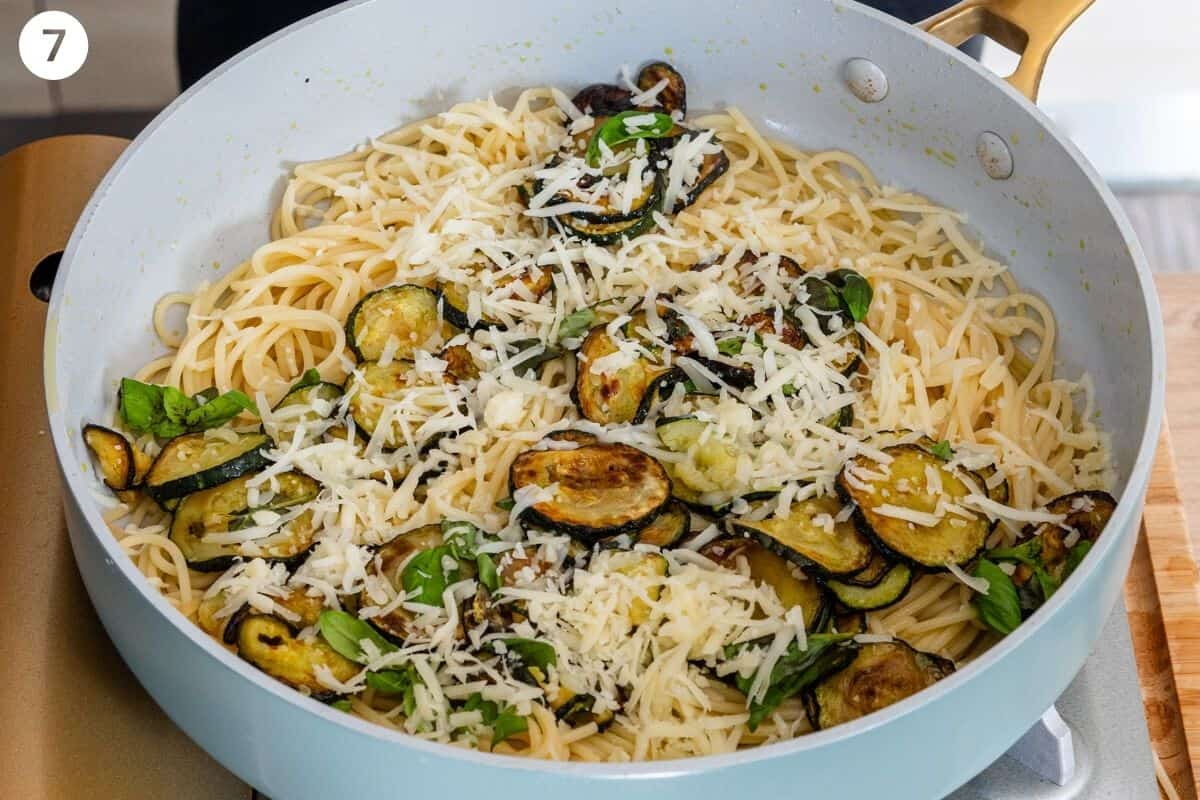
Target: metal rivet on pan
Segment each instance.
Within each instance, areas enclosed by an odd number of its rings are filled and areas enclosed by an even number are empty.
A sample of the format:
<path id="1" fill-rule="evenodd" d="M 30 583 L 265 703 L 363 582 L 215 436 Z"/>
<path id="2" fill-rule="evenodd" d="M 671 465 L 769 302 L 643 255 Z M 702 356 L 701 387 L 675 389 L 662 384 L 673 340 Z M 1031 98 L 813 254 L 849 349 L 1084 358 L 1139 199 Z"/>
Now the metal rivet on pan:
<path id="1" fill-rule="evenodd" d="M 876 63 L 864 58 L 852 58 L 845 63 L 843 70 L 843 77 L 852 93 L 860 100 L 867 103 L 876 103 L 882 101 L 888 94 L 888 83 L 887 78 L 882 69 Z"/>
<path id="2" fill-rule="evenodd" d="M 978 136 L 976 146 L 976 154 L 985 172 L 991 179 L 1004 180 L 1012 176 L 1014 169 L 1014 162 L 1010 148 L 1001 136 L 991 131 L 984 131 Z"/>

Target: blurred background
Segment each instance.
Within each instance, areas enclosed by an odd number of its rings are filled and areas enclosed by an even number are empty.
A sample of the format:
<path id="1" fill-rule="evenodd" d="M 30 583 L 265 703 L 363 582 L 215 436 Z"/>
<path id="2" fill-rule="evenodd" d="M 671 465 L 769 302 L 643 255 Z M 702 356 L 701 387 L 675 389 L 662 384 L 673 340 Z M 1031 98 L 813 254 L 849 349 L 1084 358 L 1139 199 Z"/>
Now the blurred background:
<path id="1" fill-rule="evenodd" d="M 1200 0 L 1098 0 L 1068 31 L 1051 56 L 1038 103 L 1077 144 L 1118 193 L 1156 271 L 1200 271 L 1200 87 Z M 0 0 L 0 127 L 0 154 L 33 139 L 64 133 L 98 133 L 133 136 L 190 81 L 277 23 L 306 15 L 325 3 L 320 0 L 291 0 L 287 3 L 221 0 Z M 40 81 L 22 67 L 15 44 L 18 31 L 33 14 L 51 8 L 66 11 L 78 18 L 89 33 L 88 61 L 76 75 L 59 82 Z M 945 3 L 938 0 L 874 0 L 871 4 L 913 20 Z M 1017 57 L 988 40 L 973 48 L 984 63 L 1001 74 L 1010 73 Z M 177 53 L 177 19 L 183 21 L 183 71 Z"/>

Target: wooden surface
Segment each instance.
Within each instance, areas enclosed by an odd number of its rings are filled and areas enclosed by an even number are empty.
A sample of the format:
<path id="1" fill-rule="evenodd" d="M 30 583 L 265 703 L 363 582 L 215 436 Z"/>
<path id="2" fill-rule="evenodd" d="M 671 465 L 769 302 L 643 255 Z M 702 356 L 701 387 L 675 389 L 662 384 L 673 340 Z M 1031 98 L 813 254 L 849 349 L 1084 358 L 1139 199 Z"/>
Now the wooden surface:
<path id="1" fill-rule="evenodd" d="M 1192 274 L 1159 275 L 1156 279 L 1165 323 L 1168 355 L 1167 388 L 1167 406 L 1178 471 L 1178 480 L 1187 517 L 1194 525 L 1200 525 L 1200 275 Z M 1193 540 L 1193 552 L 1199 552 Z"/>
<path id="2" fill-rule="evenodd" d="M 171 798 L 175 800 L 249 800 L 250 790 L 189 740 L 151 700 L 119 657 L 98 621 L 76 570 L 62 515 L 59 475 L 46 425 L 41 358 L 46 305 L 30 294 L 29 281 L 32 268 L 47 255 L 62 249 L 91 191 L 126 144 L 123 140 L 101 137 L 68 137 L 18 149 L 0 159 L 0 377 L 0 436 L 6 458 L 0 460 L 0 496 L 5 500 L 6 522 L 0 534 L 0 705 L 4 710 L 4 725 L 0 726 L 0 797 L 27 800 L 66 800 L 124 798 Z"/>

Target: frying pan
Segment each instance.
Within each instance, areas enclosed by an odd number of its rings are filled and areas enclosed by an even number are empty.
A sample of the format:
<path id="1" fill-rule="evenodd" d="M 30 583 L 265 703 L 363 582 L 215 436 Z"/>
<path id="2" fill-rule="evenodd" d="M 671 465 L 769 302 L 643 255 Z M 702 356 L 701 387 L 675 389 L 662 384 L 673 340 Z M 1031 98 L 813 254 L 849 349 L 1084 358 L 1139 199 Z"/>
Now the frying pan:
<path id="1" fill-rule="evenodd" d="M 605 796 L 722 798 L 776 794 L 927 800 L 947 794 L 998 757 L 1051 705 L 1081 666 L 1116 598 L 1128 565 L 1162 412 L 1165 362 L 1159 308 L 1143 257 L 1113 198 L 1081 156 L 1031 103 L 1050 45 L 1090 0 L 969 0 L 926 23 L 924 32 L 856 4 L 832 0 L 749 0 L 712 7 L 683 0 L 503 4 L 466 0 L 454 6 L 374 1 L 347 4 L 303 21 L 236 57 L 172 104 L 128 148 L 99 187 L 70 238 L 53 291 L 45 339 L 45 392 L 53 439 L 64 479 L 71 541 L 81 574 L 105 628 L 140 681 L 182 729 L 235 773 L 273 798 Z M 771 746 L 697 759 L 626 765 L 549 764 L 454 749 L 389 732 L 305 698 L 241 662 L 176 613 L 144 580 L 105 529 L 79 428 L 82 421 L 102 419 L 116 380 L 160 352 L 148 322 L 155 299 L 233 266 L 266 239 L 270 210 L 291 164 L 347 150 L 369 135 L 493 91 L 502 103 L 522 87 L 551 83 L 570 90 L 664 53 L 687 76 L 695 109 L 736 104 L 771 135 L 810 148 L 844 148 L 861 155 L 882 179 L 963 211 L 991 251 L 1010 263 L 1017 280 L 1046 298 L 1060 318 L 1059 364 L 1067 373 L 1090 372 L 1119 473 L 1117 513 L 1082 567 L 1040 612 L 985 655 L 924 692 L 854 723 Z M 1006 83 L 949 46 L 981 31 L 1025 55 Z"/>

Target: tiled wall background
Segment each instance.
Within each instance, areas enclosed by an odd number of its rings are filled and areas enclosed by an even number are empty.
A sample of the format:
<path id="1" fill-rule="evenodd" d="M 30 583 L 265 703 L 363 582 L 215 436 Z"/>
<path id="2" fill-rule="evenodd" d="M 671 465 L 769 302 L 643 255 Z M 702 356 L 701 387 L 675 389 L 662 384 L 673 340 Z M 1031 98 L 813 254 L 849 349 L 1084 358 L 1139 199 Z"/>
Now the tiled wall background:
<path id="1" fill-rule="evenodd" d="M 171 100 L 178 90 L 174 52 L 175 0 L 0 0 L 0 117 L 23 116 L 96 111 L 117 111 L 159 108 Z M 89 59 L 78 73 L 54 87 L 30 74 L 21 64 L 15 43 L 22 26 L 33 14 L 49 8 L 66 11 L 78 18 L 89 34 Z"/>

